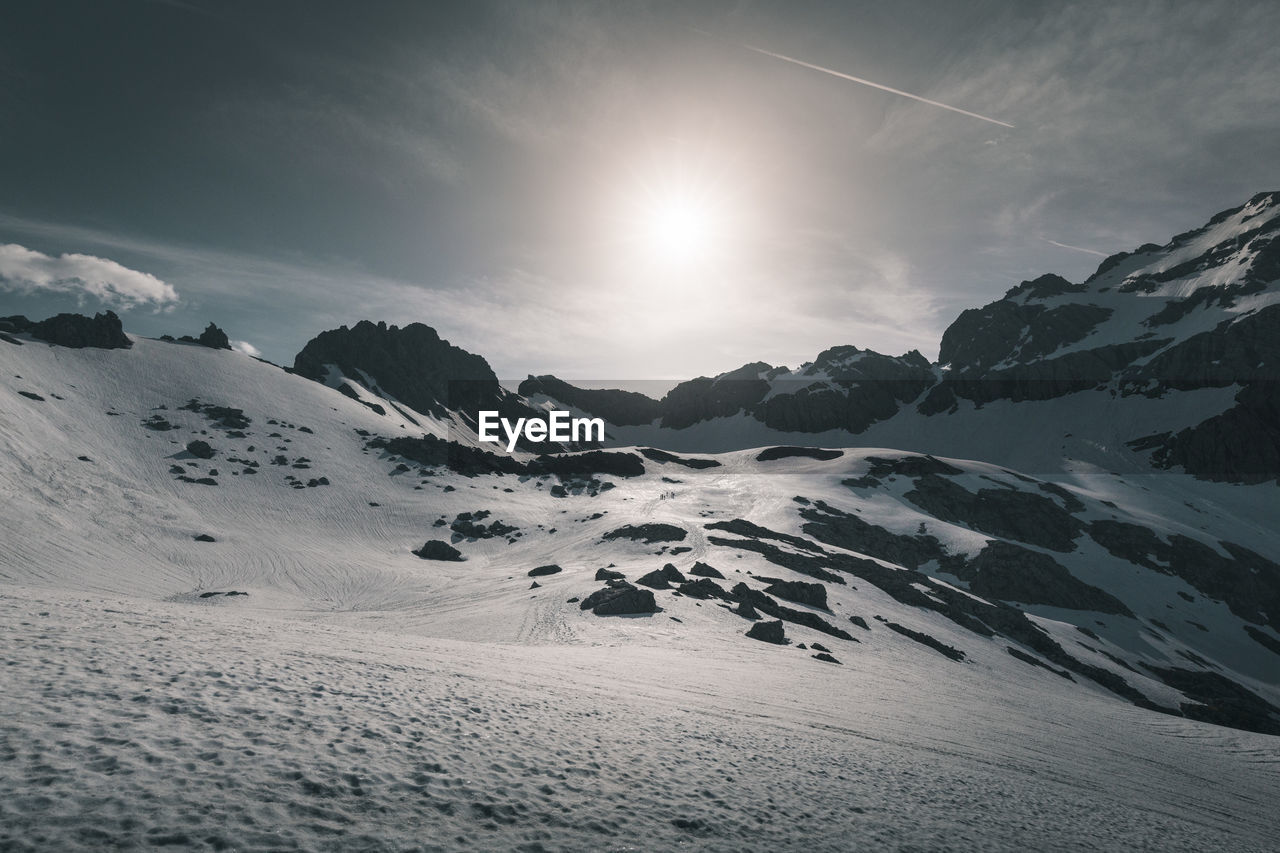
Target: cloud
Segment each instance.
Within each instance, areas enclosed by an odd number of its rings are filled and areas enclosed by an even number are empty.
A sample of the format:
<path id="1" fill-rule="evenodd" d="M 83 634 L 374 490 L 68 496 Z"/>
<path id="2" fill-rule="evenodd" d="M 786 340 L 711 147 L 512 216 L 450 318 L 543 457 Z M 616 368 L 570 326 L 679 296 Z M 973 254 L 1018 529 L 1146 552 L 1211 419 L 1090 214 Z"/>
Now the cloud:
<path id="1" fill-rule="evenodd" d="M 241 340 L 231 341 L 232 349 L 255 358 L 262 358 L 261 351 L 251 343 Z"/>
<path id="2" fill-rule="evenodd" d="M 96 256 L 76 253 L 66 253 L 55 257 L 15 244 L 0 244 L 0 289 L 23 292 L 42 291 L 95 297 L 101 302 L 126 309 L 152 303 L 158 308 L 172 305 L 179 300 L 173 287 L 150 274 L 130 269 L 114 261 Z"/>

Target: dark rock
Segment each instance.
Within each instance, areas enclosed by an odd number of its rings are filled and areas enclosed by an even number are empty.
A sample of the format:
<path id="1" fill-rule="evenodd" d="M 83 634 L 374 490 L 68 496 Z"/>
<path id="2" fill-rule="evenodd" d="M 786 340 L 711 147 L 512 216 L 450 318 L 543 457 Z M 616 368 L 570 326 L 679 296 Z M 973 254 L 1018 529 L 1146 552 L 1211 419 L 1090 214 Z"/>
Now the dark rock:
<path id="1" fill-rule="evenodd" d="M 529 589 L 536 589 L 541 587 L 541 586 L 536 580 L 531 583 Z"/>
<path id="2" fill-rule="evenodd" d="M 785 600 L 814 607 L 825 610 L 829 609 L 827 605 L 826 587 L 819 583 L 811 583 L 795 581 L 774 580 L 763 592 Z"/>
<path id="3" fill-rule="evenodd" d="M 73 348 L 131 348 L 132 342 L 123 332 L 121 321 L 115 313 L 110 310 L 96 314 L 92 319 L 78 314 L 64 313 L 31 325 L 28 331 L 32 337 L 57 345 Z"/>
<path id="4" fill-rule="evenodd" d="M 225 332 L 216 326 L 214 323 L 210 322 L 206 328 L 196 340 L 200 345 L 211 348 L 228 350 L 232 349 L 229 339 Z"/>
<path id="5" fill-rule="evenodd" d="M 689 574 L 693 576 L 720 579 L 724 579 L 724 575 L 719 571 L 713 567 L 698 560 L 689 570 Z"/>
<path id="6" fill-rule="evenodd" d="M 538 577 L 556 574 L 563 570 L 560 566 L 554 564 L 550 564 L 537 567 L 528 571 L 527 575 L 531 577 Z"/>
<path id="7" fill-rule="evenodd" d="M 647 544 L 662 542 L 682 541 L 687 537 L 687 531 L 680 527 L 671 524 L 661 523 L 644 523 L 636 525 L 627 525 L 608 532 L 603 535 L 603 540 L 629 539 L 643 542 Z"/>
<path id="8" fill-rule="evenodd" d="M 619 426 L 648 424 L 659 417 L 659 402 L 642 394 L 620 390 L 604 389 L 581 389 L 549 375 L 528 377 L 518 388 L 518 393 L 526 397 L 541 394 Z"/>
<path id="9" fill-rule="evenodd" d="M 437 467 L 442 466 L 468 477 L 491 473 L 512 474 L 527 474 L 527 468 L 517 460 L 504 454 L 498 455 L 430 435 L 420 437 L 400 436 L 389 439 L 380 437 L 370 438 L 365 445 L 367 449 L 384 449 L 389 453 L 426 466 Z M 452 491 L 454 487 L 446 486 L 445 491 Z M 410 470 L 406 465 L 403 470 Z"/>
<path id="10" fill-rule="evenodd" d="M 855 514 L 843 512 L 819 500 L 814 506 L 802 508 L 799 515 L 809 522 L 802 526 L 803 533 L 827 544 L 858 552 L 915 570 L 925 562 L 945 556 L 946 552 L 937 538 L 926 534 L 898 534 L 864 521 Z"/>
<path id="11" fill-rule="evenodd" d="M 843 451 L 808 447 L 779 446 L 767 448 L 757 455 L 756 460 L 762 462 L 794 457 L 809 458 L 825 461 L 833 460 L 843 456 Z"/>
<path id="12" fill-rule="evenodd" d="M 671 563 L 666 563 L 659 571 L 664 578 L 670 582 L 675 583 L 684 583 L 686 580 L 685 576 Z"/>
<path id="13" fill-rule="evenodd" d="M 411 552 L 422 559 L 441 561 L 462 561 L 463 558 L 460 551 L 442 540 L 429 540 L 419 549 Z"/>
<path id="14" fill-rule="evenodd" d="M 659 610 L 652 592 L 625 585 L 610 586 L 592 593 L 579 604 L 582 610 L 591 610 L 597 615 L 622 615 L 655 613 Z"/>
<path id="15" fill-rule="evenodd" d="M 205 441 L 196 439 L 187 443 L 186 447 L 186 451 L 197 458 L 208 459 L 213 457 L 215 453 L 214 449 Z"/>
<path id="16" fill-rule="evenodd" d="M 502 390 L 495 375 L 484 359 L 452 345 L 426 325 L 414 323 L 402 328 L 362 320 L 354 326 L 323 332 L 308 342 L 294 360 L 293 372 L 317 381 L 324 381 L 329 365 L 335 365 L 347 376 L 359 376 L 362 372 L 375 382 L 380 393 L 393 397 L 421 413 L 443 416 L 446 409 L 462 410 L 472 415 L 480 409 L 498 410 L 504 417 L 526 417 L 536 414 Z"/>
<path id="17" fill-rule="evenodd" d="M 646 472 L 640 457 L 633 453 L 594 450 L 580 453 L 544 454 L 537 457 L 528 464 L 528 472 L 535 475 L 548 474 L 563 478 L 580 477 L 602 474 L 628 478 L 642 475 Z"/>
<path id="18" fill-rule="evenodd" d="M 621 572 L 612 570 L 605 568 L 601 568 L 597 570 L 594 580 L 598 581 L 619 580 L 625 580 L 625 575 Z"/>
<path id="19" fill-rule="evenodd" d="M 1074 540 L 1083 530 L 1084 524 L 1048 497 L 1010 487 L 980 489 L 976 494 L 943 476 L 929 474 L 915 479 L 915 488 L 904 495 L 908 500 L 938 519 L 967 526 L 975 530 L 995 536 L 1012 539 L 1057 551 L 1067 552 L 1075 549 Z"/>
<path id="20" fill-rule="evenodd" d="M 956 661 L 963 661 L 966 656 L 964 652 L 946 644 L 929 635 L 906 627 L 894 622 L 886 622 L 886 627 L 915 641 L 931 648 Z"/>
<path id="21" fill-rule="evenodd" d="M 1280 641 L 1258 629 L 1251 625 L 1245 625 L 1244 629 L 1249 636 L 1259 644 L 1266 648 L 1274 654 L 1280 655 Z"/>
<path id="22" fill-rule="evenodd" d="M 746 632 L 746 636 L 765 642 L 782 645 L 787 643 L 783 623 L 779 621 L 762 621 L 756 623 Z"/>
<path id="23" fill-rule="evenodd" d="M 1189 718 L 1250 731 L 1275 735 L 1280 734 L 1280 710 L 1255 693 L 1219 673 L 1153 666 L 1144 662 L 1142 666 L 1169 686 L 1183 693 L 1193 701 L 1181 705 L 1182 713 Z"/>
<path id="24" fill-rule="evenodd" d="M 664 590 L 672 588 L 670 583 L 660 570 L 654 570 L 637 579 L 636 583 L 654 589 Z"/>
<path id="25" fill-rule="evenodd" d="M 648 459 L 661 463 L 671 463 L 694 469 L 704 469 L 721 466 L 720 462 L 713 459 L 683 457 L 654 448 L 640 448 L 639 452 Z"/>
<path id="26" fill-rule="evenodd" d="M 818 643 L 815 642 L 810 644 L 810 646 L 813 650 L 821 652 L 828 652 L 831 650 L 826 647 Z"/>
<path id="27" fill-rule="evenodd" d="M 1069 681 L 1075 681 L 1070 673 L 1065 670 L 1059 670 L 1052 667 L 1037 658 L 1022 651 L 1014 647 L 1010 646 L 1005 650 L 1013 657 L 1024 662 L 1047 670 Z"/>
<path id="28" fill-rule="evenodd" d="M 680 584 L 677 591 L 681 594 L 692 598 L 705 600 L 713 598 L 725 600 L 732 600 L 730 594 L 709 578 L 700 578 L 700 579 Z"/>
<path id="29" fill-rule="evenodd" d="M 967 562 L 960 558 L 947 560 L 943 568 L 969 583 L 969 590 L 984 597 L 1079 610 L 1092 610 L 1104 613 L 1131 616 L 1131 611 L 1120 601 L 1105 591 L 1081 581 L 1050 556 L 1009 542 L 992 541 L 976 556 Z"/>
<path id="30" fill-rule="evenodd" d="M 34 401 L 46 401 L 46 398 L 36 393 L 24 391 L 18 391 L 18 394 Z"/>
<path id="31" fill-rule="evenodd" d="M 1159 573 L 1179 577 L 1205 596 L 1223 601 L 1234 614 L 1250 622 L 1269 625 L 1280 632 L 1280 565 L 1243 546 L 1224 541 L 1218 543 L 1231 557 L 1224 557 L 1210 545 L 1180 534 L 1171 534 L 1167 542 L 1147 527 L 1114 520 L 1100 520 L 1089 523 L 1088 534 L 1111 554 Z"/>
<path id="32" fill-rule="evenodd" d="M 201 534 L 193 536 L 193 540 L 200 542 L 214 542 L 216 541 L 214 537 L 210 535 L 206 534 Z"/>
<path id="33" fill-rule="evenodd" d="M 864 630 L 870 630 L 868 624 L 864 618 L 856 615 L 850 615 L 849 620 L 852 624 L 856 625 Z"/>
<path id="34" fill-rule="evenodd" d="M 813 658 L 820 661 L 837 664 L 841 664 L 837 659 L 828 653 L 824 652 L 818 654 L 812 655 Z"/>
<path id="35" fill-rule="evenodd" d="M 802 625 L 838 638 L 853 641 L 853 637 L 845 631 L 832 625 L 816 613 L 794 609 L 779 604 L 763 592 L 750 588 L 744 583 L 737 583 L 730 592 L 732 598 L 750 603 L 754 608 L 767 615 L 789 622 Z"/>

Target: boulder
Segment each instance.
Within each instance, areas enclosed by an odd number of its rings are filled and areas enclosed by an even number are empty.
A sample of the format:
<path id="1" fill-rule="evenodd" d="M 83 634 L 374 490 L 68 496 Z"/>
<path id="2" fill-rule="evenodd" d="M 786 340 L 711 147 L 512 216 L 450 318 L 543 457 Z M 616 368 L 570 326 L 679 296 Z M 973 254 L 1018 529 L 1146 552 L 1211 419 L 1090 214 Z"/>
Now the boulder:
<path id="1" fill-rule="evenodd" d="M 659 609 L 651 591 L 638 589 L 630 585 L 609 586 L 591 594 L 579 604 L 582 610 L 591 610 L 597 616 L 643 614 L 656 613 Z"/>
<path id="2" fill-rule="evenodd" d="M 198 458 L 205 459 L 209 459 L 213 457 L 215 453 L 214 449 L 205 441 L 196 439 L 187 443 L 186 448 L 187 452 Z"/>
<path id="3" fill-rule="evenodd" d="M 412 552 L 421 559 L 441 561 L 463 561 L 461 552 L 448 543 L 441 540 L 429 540 L 419 549 Z"/>
<path id="4" fill-rule="evenodd" d="M 745 636 L 765 642 L 782 645 L 787 643 L 783 624 L 780 620 L 756 622 L 747 632 Z"/>

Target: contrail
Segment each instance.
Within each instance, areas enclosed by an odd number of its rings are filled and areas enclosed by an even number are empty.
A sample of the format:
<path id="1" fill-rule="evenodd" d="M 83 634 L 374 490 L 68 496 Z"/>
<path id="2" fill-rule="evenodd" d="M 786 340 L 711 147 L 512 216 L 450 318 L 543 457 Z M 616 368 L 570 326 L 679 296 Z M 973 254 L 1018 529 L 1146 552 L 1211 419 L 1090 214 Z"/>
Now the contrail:
<path id="1" fill-rule="evenodd" d="M 1062 243 L 1057 241 L 1042 237 L 1041 239 L 1055 246 L 1062 248 L 1090 254 L 1101 257 L 1109 257 L 1106 253 L 1090 249 Z"/>
<path id="2" fill-rule="evenodd" d="M 1008 128 L 1014 128 L 1014 125 L 917 95 L 824 67 L 743 43 L 732 43 L 741 47 L 763 55 L 802 66 L 807 68 L 911 99 Z M 701 30 L 693 30 L 703 35 L 713 38 L 718 37 Z"/>

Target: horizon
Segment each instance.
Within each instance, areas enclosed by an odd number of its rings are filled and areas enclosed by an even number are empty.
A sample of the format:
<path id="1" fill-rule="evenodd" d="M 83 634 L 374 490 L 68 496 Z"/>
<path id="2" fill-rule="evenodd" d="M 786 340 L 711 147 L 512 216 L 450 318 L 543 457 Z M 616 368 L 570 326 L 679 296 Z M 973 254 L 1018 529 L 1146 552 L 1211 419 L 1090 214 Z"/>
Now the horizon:
<path id="1" fill-rule="evenodd" d="M 491 3 L 446 8 L 388 1 L 350 15 L 342 4 L 133 2 L 121 5 L 20 3 L 0 40 L 0 176 L 9 191 L 0 206 L 0 314 L 117 311 L 132 334 L 192 336 L 214 321 L 245 350 L 284 365 L 319 331 L 366 319 L 428 324 L 453 344 L 485 357 L 497 375 L 618 376 L 607 383 L 675 382 L 760 361 L 796 368 L 830 346 L 851 345 L 895 356 L 915 348 L 936 362 L 940 333 L 962 310 L 990 302 L 1021 281 L 1052 273 L 1080 282 L 1108 255 L 1172 237 L 1267 189 L 1280 130 L 1280 50 L 1268 38 L 1280 25 L 1280 9 L 1265 3 L 1032 4 L 911 2 L 891 9 L 847 10 L 809 2 L 780 11 L 761 3 L 649 4 L 625 9 Z"/>

